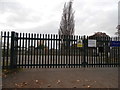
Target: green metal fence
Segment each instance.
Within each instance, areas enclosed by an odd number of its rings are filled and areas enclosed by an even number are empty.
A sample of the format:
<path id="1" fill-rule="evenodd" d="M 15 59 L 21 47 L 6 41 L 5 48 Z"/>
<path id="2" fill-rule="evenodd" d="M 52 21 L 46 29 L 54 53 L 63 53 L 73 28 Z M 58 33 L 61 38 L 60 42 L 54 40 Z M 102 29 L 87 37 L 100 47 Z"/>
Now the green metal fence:
<path id="1" fill-rule="evenodd" d="M 89 36 L 85 36 L 81 37 L 82 36 L 78 36 L 70 35 L 72 36 L 62 35 L 64 36 L 49 34 L 40 34 L 26 33 L 6 32 L 1 32 L 2 41 L 2 67 L 5 68 L 72 68 L 91 67 L 118 67 L 120 62 L 120 38 L 118 37 L 110 38 L 112 37 L 98 37 L 90 38 Z"/>

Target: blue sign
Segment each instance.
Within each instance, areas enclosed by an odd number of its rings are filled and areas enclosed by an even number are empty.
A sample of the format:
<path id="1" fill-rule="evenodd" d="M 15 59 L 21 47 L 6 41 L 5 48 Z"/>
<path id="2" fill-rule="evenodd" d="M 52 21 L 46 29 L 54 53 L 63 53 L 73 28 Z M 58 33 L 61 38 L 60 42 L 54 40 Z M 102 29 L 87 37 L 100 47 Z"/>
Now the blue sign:
<path id="1" fill-rule="evenodd" d="M 120 47 L 120 41 L 111 41 L 110 46 L 113 47 Z"/>

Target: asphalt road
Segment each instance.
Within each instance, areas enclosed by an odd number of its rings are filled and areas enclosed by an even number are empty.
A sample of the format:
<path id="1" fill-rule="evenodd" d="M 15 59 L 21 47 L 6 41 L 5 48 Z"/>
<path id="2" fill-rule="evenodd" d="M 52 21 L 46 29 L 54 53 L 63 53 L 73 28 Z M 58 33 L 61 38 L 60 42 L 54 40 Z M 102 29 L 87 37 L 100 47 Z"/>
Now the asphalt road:
<path id="1" fill-rule="evenodd" d="M 17 73 L 15 73 L 8 75 L 5 77 L 3 77 L 3 88 L 118 88 L 118 68 L 74 68 L 54 68 L 44 68 L 42 69 L 24 69 L 21 71 Z"/>

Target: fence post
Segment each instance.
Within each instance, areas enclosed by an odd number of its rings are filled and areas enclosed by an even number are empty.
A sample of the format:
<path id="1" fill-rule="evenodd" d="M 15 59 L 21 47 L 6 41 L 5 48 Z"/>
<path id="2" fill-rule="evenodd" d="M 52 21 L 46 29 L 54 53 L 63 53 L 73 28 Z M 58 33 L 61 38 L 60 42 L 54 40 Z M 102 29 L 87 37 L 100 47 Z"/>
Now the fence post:
<path id="1" fill-rule="evenodd" d="M 12 31 L 11 34 L 11 50 L 10 63 L 10 68 L 12 69 L 16 68 L 16 60 L 15 47 L 15 40 L 16 42 L 15 36 L 16 36 L 14 31 Z"/>
<path id="2" fill-rule="evenodd" d="M 118 59 L 117 57 L 118 61 L 117 59 L 118 63 L 118 67 L 120 67 L 120 59 L 119 61 L 120 57 L 120 45 L 118 48 Z M 120 37 L 118 35 L 118 41 L 120 41 Z"/>
<path id="3" fill-rule="evenodd" d="M 83 63 L 82 63 L 84 68 L 85 68 L 87 63 L 86 60 L 86 46 L 87 48 L 86 43 L 87 43 L 86 40 L 87 42 L 86 37 L 84 34 L 83 43 L 83 49 L 84 49 L 83 53 L 84 51 L 83 55 L 84 53 L 83 58 L 84 59 Z"/>
<path id="4" fill-rule="evenodd" d="M 117 61 L 118 61 L 117 65 L 118 63 L 118 69 L 120 66 L 120 46 L 118 46 L 118 53 L 117 51 L 118 55 L 117 53 L 118 56 Z M 120 37 L 118 35 L 117 40 L 118 41 L 120 41 Z"/>
<path id="5" fill-rule="evenodd" d="M 0 61 L 1 59 L 0 64 L 0 68 L 2 71 L 2 63 L 1 65 L 2 57 L 2 33 L 1 31 L 0 40 Z M 1 73 L 1 72 L 0 71 L 0 73 Z"/>

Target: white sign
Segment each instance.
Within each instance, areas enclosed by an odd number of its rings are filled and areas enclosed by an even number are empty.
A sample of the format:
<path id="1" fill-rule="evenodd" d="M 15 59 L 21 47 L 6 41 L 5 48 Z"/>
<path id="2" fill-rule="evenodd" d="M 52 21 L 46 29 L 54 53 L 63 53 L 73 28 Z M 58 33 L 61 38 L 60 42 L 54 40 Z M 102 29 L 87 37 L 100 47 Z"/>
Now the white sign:
<path id="1" fill-rule="evenodd" d="M 96 40 L 89 39 L 88 42 L 88 47 L 96 47 Z"/>

